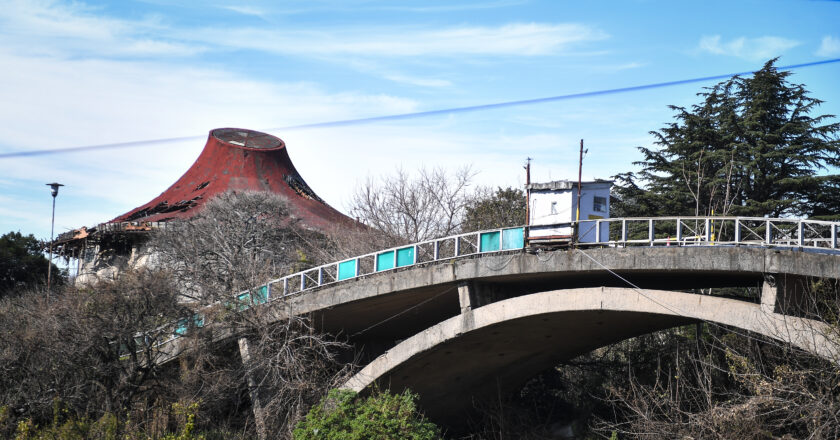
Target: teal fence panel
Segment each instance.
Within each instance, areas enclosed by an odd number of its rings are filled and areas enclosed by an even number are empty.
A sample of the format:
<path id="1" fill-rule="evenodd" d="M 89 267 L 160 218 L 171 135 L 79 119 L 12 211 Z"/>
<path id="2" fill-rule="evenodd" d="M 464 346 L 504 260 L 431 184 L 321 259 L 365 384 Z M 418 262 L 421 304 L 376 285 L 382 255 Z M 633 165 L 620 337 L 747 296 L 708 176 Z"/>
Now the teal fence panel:
<path id="1" fill-rule="evenodd" d="M 186 319 L 180 319 L 177 323 L 174 332 L 174 334 L 178 336 L 182 336 L 186 334 L 187 333 L 188 325 L 188 320 Z"/>
<path id="2" fill-rule="evenodd" d="M 502 250 L 516 249 L 520 249 L 524 248 L 524 228 L 513 228 L 511 229 L 506 229 L 502 231 Z"/>
<path id="3" fill-rule="evenodd" d="M 250 299 L 250 294 L 251 293 L 247 292 L 241 294 L 237 296 L 238 305 L 238 309 L 241 311 L 246 309 L 250 307 L 251 300 Z"/>
<path id="4" fill-rule="evenodd" d="M 479 252 L 485 252 L 496 251 L 500 250 L 500 234 L 499 230 L 494 232 L 489 232 L 480 234 L 480 245 Z"/>
<path id="5" fill-rule="evenodd" d="M 412 265 L 415 263 L 415 253 L 413 245 L 412 247 L 402 248 L 397 250 L 397 267 L 402 267 Z"/>
<path id="6" fill-rule="evenodd" d="M 394 251 L 389 251 L 377 255 L 376 262 L 376 271 L 381 271 L 393 268 L 394 266 Z"/>
<path id="7" fill-rule="evenodd" d="M 265 304 L 268 300 L 268 286 L 261 286 L 253 291 L 252 296 L 252 302 L 254 305 Z"/>
<path id="8" fill-rule="evenodd" d="M 341 262 L 338 266 L 338 280 L 342 280 L 352 278 L 356 276 L 356 268 L 357 260 L 351 260 L 349 261 Z"/>
<path id="9" fill-rule="evenodd" d="M 194 314 L 193 317 L 193 325 L 197 328 L 203 327 L 204 325 L 204 315 L 200 314 Z"/>

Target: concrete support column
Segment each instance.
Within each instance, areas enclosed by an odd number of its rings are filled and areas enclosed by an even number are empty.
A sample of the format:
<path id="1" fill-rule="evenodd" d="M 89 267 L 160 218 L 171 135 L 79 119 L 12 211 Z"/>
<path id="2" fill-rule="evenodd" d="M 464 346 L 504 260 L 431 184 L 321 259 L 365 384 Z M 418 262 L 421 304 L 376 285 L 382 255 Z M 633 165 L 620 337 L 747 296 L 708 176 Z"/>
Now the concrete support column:
<path id="1" fill-rule="evenodd" d="M 265 422 L 265 416 L 257 382 L 254 375 L 252 360 L 250 353 L 251 350 L 249 338 L 243 337 L 238 339 L 239 350 L 242 361 L 246 371 L 246 379 L 255 419 L 256 431 L 260 440 L 267 440 L 268 437 Z"/>
<path id="2" fill-rule="evenodd" d="M 762 287 L 761 300 L 761 308 L 767 312 L 785 314 L 795 316 L 803 317 L 814 311 L 815 307 L 813 295 L 810 294 L 807 278 L 801 276 L 782 274 L 771 275 L 767 274 Z"/>
<path id="3" fill-rule="evenodd" d="M 459 301 L 461 308 L 461 313 L 489 304 L 518 295 L 509 295 L 508 292 L 499 286 L 486 283 L 480 283 L 472 281 L 460 282 L 458 289 Z"/>

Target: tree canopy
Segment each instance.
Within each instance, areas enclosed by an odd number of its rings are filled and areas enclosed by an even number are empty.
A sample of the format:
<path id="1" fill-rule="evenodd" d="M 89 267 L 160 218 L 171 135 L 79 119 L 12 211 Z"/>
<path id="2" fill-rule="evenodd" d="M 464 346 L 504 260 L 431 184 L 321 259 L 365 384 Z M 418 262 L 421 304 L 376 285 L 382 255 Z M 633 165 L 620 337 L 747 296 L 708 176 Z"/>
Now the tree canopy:
<path id="1" fill-rule="evenodd" d="M 729 215 L 778 217 L 788 215 L 816 217 L 837 216 L 840 212 L 840 175 L 830 173 L 840 166 L 840 123 L 827 123 L 833 115 L 811 115 L 822 102 L 810 96 L 804 85 L 791 83 L 788 78 L 792 73 L 778 70 L 773 58 L 750 77 L 736 76 L 698 93 L 704 101 L 689 108 L 670 106 L 676 113 L 674 121 L 651 133 L 656 139 L 654 148 L 639 147 L 644 159 L 636 163 L 642 171 L 618 175 L 616 212 L 620 215 Z"/>
<path id="2" fill-rule="evenodd" d="M 42 243 L 31 234 L 25 236 L 19 232 L 10 232 L 0 236 L 0 297 L 4 296 L 17 290 L 34 287 L 46 283 L 48 264 L 48 260 L 42 253 Z M 63 275 L 55 265 L 52 265 L 52 272 L 56 284 L 63 282 Z"/>

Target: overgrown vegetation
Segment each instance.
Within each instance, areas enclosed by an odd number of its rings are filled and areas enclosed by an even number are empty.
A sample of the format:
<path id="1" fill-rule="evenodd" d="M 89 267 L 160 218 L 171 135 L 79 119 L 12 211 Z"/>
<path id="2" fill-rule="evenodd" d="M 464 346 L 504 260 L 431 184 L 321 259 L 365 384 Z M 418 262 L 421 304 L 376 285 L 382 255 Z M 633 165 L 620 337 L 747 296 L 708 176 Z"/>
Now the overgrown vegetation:
<path id="1" fill-rule="evenodd" d="M 397 394 L 376 390 L 370 395 L 363 398 L 350 391 L 342 390 L 332 390 L 320 403 L 313 408 L 294 430 L 294 440 L 436 440 L 441 438 L 440 430 L 432 423 L 426 420 L 419 411 L 416 404 L 417 396 L 408 391 Z"/>

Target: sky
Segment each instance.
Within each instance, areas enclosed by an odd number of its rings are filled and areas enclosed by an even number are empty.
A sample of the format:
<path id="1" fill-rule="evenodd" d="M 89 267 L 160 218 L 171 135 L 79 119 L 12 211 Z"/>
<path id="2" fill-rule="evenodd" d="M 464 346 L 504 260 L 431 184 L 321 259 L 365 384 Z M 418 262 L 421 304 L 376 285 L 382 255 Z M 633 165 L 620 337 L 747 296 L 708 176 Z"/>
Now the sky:
<path id="1" fill-rule="evenodd" d="M 517 186 L 524 184 L 523 163 L 531 157 L 533 181 L 576 179 L 580 138 L 585 140 L 584 179 L 603 178 L 635 169 L 639 146 L 652 147 L 651 132 L 673 120 L 669 105 L 689 106 L 700 101 L 696 94 L 713 81 L 470 112 L 446 112 L 432 116 L 329 127 L 287 128 L 309 124 L 479 105 L 612 89 L 757 70 L 775 56 L 781 66 L 840 59 L 840 1 L 764 0 L 682 2 L 643 0 L 609 1 L 468 0 L 422 1 L 311 0 L 307 1 L 0 0 L 0 153 L 186 137 L 179 141 L 134 144 L 130 147 L 0 159 L 0 232 L 17 231 L 49 239 L 51 200 L 46 182 L 64 183 L 56 202 L 55 233 L 105 222 L 154 198 L 180 177 L 198 156 L 211 128 L 238 127 L 268 132 L 282 138 L 296 167 L 313 190 L 334 207 L 347 213 L 353 190 L 367 179 L 420 168 L 473 166 L 476 185 Z M 805 84 L 813 97 L 826 101 L 817 112 L 840 115 L 840 62 L 795 69 L 790 81 Z"/>

